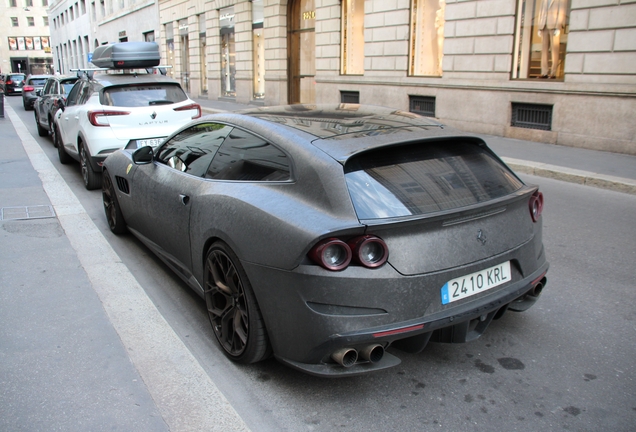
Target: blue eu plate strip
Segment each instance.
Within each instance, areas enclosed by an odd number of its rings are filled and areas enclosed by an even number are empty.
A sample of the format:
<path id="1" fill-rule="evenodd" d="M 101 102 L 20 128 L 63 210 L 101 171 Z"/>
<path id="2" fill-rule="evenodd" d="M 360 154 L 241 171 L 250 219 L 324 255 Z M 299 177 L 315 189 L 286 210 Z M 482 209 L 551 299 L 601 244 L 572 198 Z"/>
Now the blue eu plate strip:
<path id="1" fill-rule="evenodd" d="M 448 288 L 448 283 L 446 283 L 441 289 L 441 296 L 442 304 L 444 305 L 449 303 L 450 301 L 449 293 Z"/>

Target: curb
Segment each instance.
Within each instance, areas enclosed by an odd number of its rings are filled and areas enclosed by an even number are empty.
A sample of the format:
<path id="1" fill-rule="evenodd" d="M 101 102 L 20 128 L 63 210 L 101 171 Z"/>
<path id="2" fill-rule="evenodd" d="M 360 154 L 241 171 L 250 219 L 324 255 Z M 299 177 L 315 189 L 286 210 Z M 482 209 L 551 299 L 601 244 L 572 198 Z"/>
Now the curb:
<path id="1" fill-rule="evenodd" d="M 636 195 L 636 181 L 629 179 L 569 168 L 542 163 L 526 161 L 512 158 L 502 157 L 501 159 L 511 168 L 515 171 L 527 174 L 569 182 L 578 184 L 588 186 Z"/>

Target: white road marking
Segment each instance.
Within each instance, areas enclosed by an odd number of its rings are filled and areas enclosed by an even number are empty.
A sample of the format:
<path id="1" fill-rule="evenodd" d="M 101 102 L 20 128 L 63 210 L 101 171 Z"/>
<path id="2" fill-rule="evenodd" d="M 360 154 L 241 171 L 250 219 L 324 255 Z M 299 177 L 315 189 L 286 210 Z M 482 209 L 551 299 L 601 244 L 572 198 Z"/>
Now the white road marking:
<path id="1" fill-rule="evenodd" d="M 124 345 L 132 362 L 143 379 L 161 414 L 171 431 L 249 431 L 247 426 L 153 304 L 139 284 L 92 221 L 81 204 L 12 108 L 5 104 L 5 111 L 15 128 L 31 163 L 38 173 L 42 183 L 61 224 L 108 316 Z"/>

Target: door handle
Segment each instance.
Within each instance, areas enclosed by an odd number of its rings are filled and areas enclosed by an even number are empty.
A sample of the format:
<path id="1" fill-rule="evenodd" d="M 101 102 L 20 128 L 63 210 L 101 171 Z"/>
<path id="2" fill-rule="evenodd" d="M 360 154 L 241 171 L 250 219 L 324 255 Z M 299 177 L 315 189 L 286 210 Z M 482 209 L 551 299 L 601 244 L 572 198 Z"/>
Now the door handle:
<path id="1" fill-rule="evenodd" d="M 179 194 L 179 197 L 181 202 L 185 207 L 189 202 L 190 197 L 184 194 Z"/>

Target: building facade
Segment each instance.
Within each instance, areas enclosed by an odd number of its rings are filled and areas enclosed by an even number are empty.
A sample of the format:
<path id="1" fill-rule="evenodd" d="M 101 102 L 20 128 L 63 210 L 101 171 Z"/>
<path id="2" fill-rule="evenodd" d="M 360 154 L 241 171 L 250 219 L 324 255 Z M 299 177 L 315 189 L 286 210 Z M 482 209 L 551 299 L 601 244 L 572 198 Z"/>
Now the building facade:
<path id="1" fill-rule="evenodd" d="M 68 73 L 71 69 L 92 67 L 89 58 L 96 47 L 110 43 L 130 41 L 155 41 L 158 34 L 159 25 L 157 4 L 155 0 L 60 0 L 52 1 L 48 11 L 51 31 L 51 44 L 54 60 L 57 70 L 63 73 Z"/>
<path id="2" fill-rule="evenodd" d="M 20 72 L 28 74 L 46 74 L 52 71 L 53 58 L 51 52 L 49 36 L 48 0 L 3 0 L 0 4 L 0 14 L 3 22 L 0 26 L 0 73 Z"/>
<path id="3" fill-rule="evenodd" d="M 143 2 L 136 0 L 106 0 L 98 4 L 92 32 L 108 30 L 98 38 L 99 43 L 119 41 L 122 34 L 130 40 L 145 40 L 143 22 L 153 23 L 155 40 L 161 45 L 163 62 L 172 66 L 170 72 L 192 96 L 262 105 L 356 102 L 391 106 L 432 116 L 447 124 L 469 131 L 636 155 L 636 122 L 632 121 L 636 110 L 636 0 L 208 0 L 157 0 L 155 13 L 149 5 L 133 21 L 126 17 Z M 100 16 L 100 6 L 107 14 Z"/>

